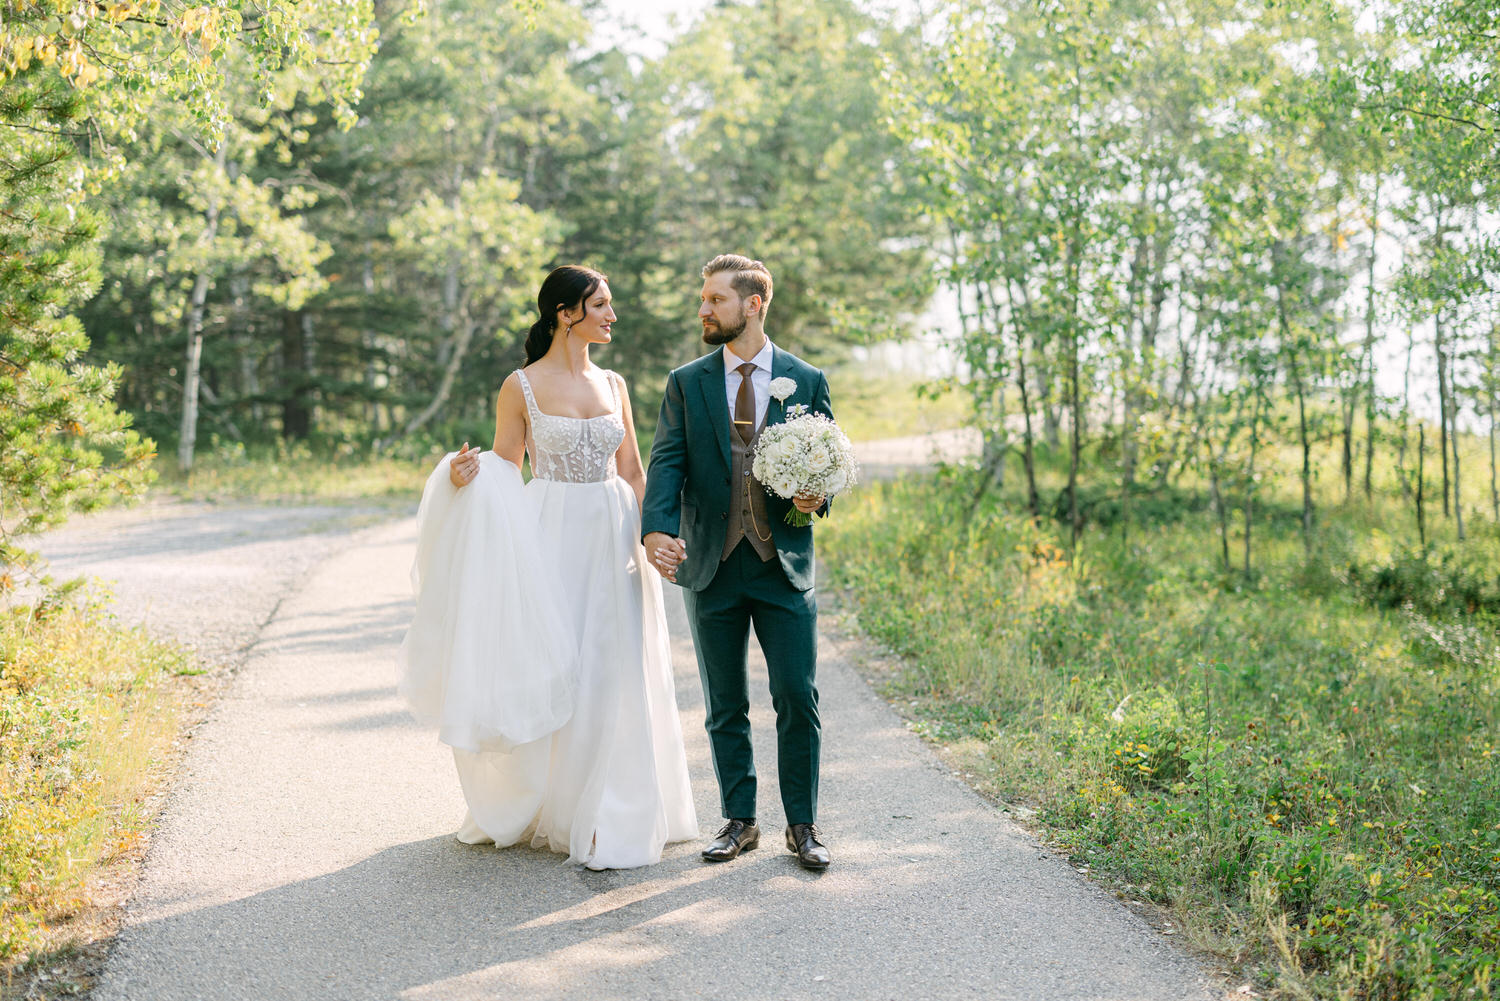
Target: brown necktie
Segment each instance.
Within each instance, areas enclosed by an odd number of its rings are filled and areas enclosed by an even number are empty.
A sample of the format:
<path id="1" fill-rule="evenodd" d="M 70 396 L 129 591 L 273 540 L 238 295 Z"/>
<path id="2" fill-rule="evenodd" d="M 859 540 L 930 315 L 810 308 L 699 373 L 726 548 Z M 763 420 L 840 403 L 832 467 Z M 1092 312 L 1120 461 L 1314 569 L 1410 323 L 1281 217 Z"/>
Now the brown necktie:
<path id="1" fill-rule="evenodd" d="M 753 363 L 747 362 L 737 367 L 742 379 L 736 398 L 734 414 L 734 425 L 743 442 L 748 444 L 753 437 L 756 407 L 751 377 L 756 368 Z"/>

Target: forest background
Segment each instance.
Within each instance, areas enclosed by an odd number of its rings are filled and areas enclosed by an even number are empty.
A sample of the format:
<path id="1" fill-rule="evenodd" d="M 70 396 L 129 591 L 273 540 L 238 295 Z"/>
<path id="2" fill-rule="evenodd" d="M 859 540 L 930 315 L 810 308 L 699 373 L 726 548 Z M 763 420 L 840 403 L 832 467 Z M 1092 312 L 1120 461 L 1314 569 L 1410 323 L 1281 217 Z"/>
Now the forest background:
<path id="1" fill-rule="evenodd" d="M 1500 936 L 1495 623 L 1500 612 L 1496 415 L 1500 384 L 1495 178 L 1500 167 L 1500 10 L 1458 0 L 945 1 L 881 8 L 845 0 L 720 1 L 686 20 L 658 52 L 632 48 L 598 5 L 554 0 L 190 0 L 3 0 L 0 24 L 0 588 L 11 600 L 0 680 L 7 802 L 59 802 L 69 786 L 48 769 L 75 733 L 42 710 L 56 680 L 36 638 L 61 598 L 25 589 L 38 568 L 24 538 L 75 511 L 139 495 L 155 475 L 187 489 L 238 468 L 272 491 L 322 467 L 414 469 L 462 440 L 487 441 L 497 383 L 520 362 L 538 280 L 552 264 L 580 260 L 608 272 L 623 322 L 598 360 L 628 377 L 647 436 L 665 371 L 702 350 L 692 318 L 701 262 L 726 249 L 766 259 L 777 277 L 771 327 L 777 342 L 821 365 L 843 365 L 858 345 L 935 334 L 953 370 L 921 391 L 961 401 L 984 446 L 974 465 L 863 492 L 828 531 L 830 567 L 863 628 L 906 658 L 889 689 L 933 738 L 971 759 L 1003 800 L 1028 804 L 1056 842 L 1127 892 L 1167 909 L 1204 945 L 1286 996 L 1490 997 Z M 32 962 L 71 897 L 45 890 L 67 819 L 9 808 L 0 819 L 7 961 Z M 936 293 L 957 310 L 940 332 L 920 318 Z"/>

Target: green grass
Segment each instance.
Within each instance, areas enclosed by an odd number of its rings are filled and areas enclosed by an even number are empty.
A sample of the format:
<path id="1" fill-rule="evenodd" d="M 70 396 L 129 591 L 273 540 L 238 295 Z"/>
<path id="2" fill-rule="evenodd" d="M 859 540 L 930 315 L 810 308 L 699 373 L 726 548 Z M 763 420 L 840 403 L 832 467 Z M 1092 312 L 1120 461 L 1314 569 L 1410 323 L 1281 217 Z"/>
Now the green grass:
<path id="1" fill-rule="evenodd" d="M 429 471 L 443 452 L 462 444 L 459 436 L 444 447 L 423 434 L 385 456 L 374 457 L 354 442 L 329 443 L 287 442 L 249 446 L 213 438 L 198 450 L 191 473 L 182 474 L 169 448 L 156 457 L 153 493 L 197 501 L 224 502 L 414 505 Z M 964 400 L 955 392 L 925 395 L 918 380 L 895 376 L 871 376 L 854 369 L 830 373 L 839 423 L 855 442 L 961 426 L 964 418 Z M 652 436 L 649 428 L 637 433 L 643 459 L 649 456 Z M 470 442 L 484 449 L 491 445 L 487 432 Z"/>
<path id="2" fill-rule="evenodd" d="M 987 498 L 968 516 L 973 487 L 967 474 L 954 471 L 933 478 L 865 487 L 847 499 L 820 533 L 821 551 L 861 628 L 904 659 L 887 692 L 924 732 L 944 745 L 998 798 L 1034 808 L 1048 838 L 1120 889 L 1168 908 L 1194 941 L 1241 965 L 1279 997 L 1382 999 L 1492 997 L 1500 942 L 1500 680 L 1497 676 L 1500 538 L 1493 524 L 1471 519 L 1471 541 L 1422 556 L 1408 542 L 1410 515 L 1394 501 L 1321 511 L 1317 550 L 1303 554 L 1293 490 L 1266 487 L 1253 579 L 1219 567 L 1216 522 L 1194 491 L 1136 506 L 1153 519 L 1122 531 L 1092 527 L 1071 561 L 1056 522 L 1030 523 L 1013 494 Z M 1451 526 L 1432 516 L 1435 533 L 1451 539 Z"/>
<path id="3" fill-rule="evenodd" d="M 967 417 L 967 401 L 959 392 L 948 390 L 930 394 L 924 391 L 924 383 L 914 378 L 896 375 L 868 375 L 851 365 L 828 373 L 835 415 L 840 426 L 852 441 L 859 442 L 906 436 L 963 426 Z"/>
<path id="4" fill-rule="evenodd" d="M 195 501 L 233 501 L 267 503 L 415 503 L 428 473 L 442 453 L 439 449 L 418 457 L 399 455 L 372 457 L 350 445 L 316 450 L 304 441 L 246 448 L 243 444 L 214 442 L 197 453 L 192 471 L 186 474 L 179 472 L 174 455 L 160 454 L 155 463 L 158 475 L 153 491 Z"/>
<path id="5" fill-rule="evenodd" d="M 173 677 L 197 672 L 184 651 L 113 624 L 97 609 L 12 610 L 0 617 L 0 871 L 0 981 L 43 965 L 79 946 L 78 933 L 69 923 L 87 910 L 93 882 L 103 868 L 138 851 L 151 818 L 149 800 L 178 731 L 179 708 Z"/>

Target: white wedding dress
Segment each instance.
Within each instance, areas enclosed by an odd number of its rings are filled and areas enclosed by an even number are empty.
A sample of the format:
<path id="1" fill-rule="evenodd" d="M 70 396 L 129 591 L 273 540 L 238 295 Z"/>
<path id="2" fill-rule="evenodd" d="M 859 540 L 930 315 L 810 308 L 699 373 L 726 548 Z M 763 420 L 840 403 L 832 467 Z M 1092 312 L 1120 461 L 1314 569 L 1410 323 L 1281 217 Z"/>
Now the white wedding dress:
<path id="1" fill-rule="evenodd" d="M 412 576 L 418 605 L 401 653 L 400 688 L 420 720 L 437 726 L 440 739 L 451 746 L 469 812 L 456 836 L 465 843 L 530 844 L 569 854 L 567 859 L 596 869 L 637 867 L 659 862 L 664 844 L 698 837 L 672 675 L 660 579 L 640 545 L 640 512 L 632 489 L 616 475 L 614 455 L 626 432 L 618 398 L 611 413 L 583 420 L 541 413 L 524 374 L 518 372 L 531 421 L 527 442 L 534 478 L 523 486 L 518 468 L 490 452 L 481 453 L 479 475 L 461 490 L 450 485 L 447 455 L 429 477 L 419 512 L 419 542 Z"/>

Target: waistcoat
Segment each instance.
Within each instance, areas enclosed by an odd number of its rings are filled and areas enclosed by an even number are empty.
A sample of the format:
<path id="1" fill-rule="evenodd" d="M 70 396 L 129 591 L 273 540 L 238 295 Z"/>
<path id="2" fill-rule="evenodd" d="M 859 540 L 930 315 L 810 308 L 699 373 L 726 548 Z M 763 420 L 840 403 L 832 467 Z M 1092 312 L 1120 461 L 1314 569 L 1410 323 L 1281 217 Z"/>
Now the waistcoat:
<path id="1" fill-rule="evenodd" d="M 761 428 L 757 428 L 756 432 L 748 446 L 732 429 L 729 435 L 731 454 L 731 497 L 725 543 L 720 557 L 721 562 L 729 557 L 742 538 L 746 538 L 762 561 L 769 561 L 777 556 L 770 522 L 766 512 L 766 494 L 764 486 L 751 473 L 754 446 L 758 441 Z"/>

